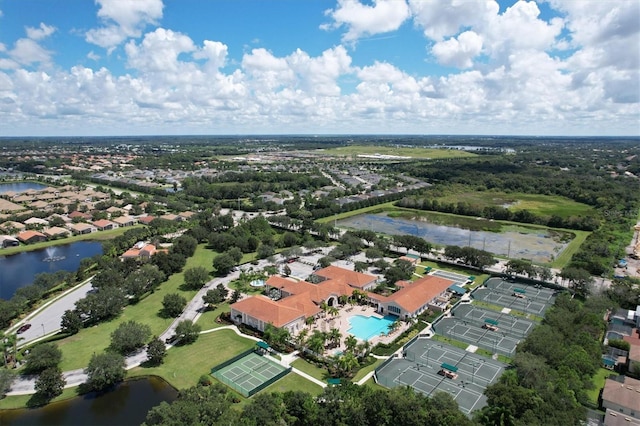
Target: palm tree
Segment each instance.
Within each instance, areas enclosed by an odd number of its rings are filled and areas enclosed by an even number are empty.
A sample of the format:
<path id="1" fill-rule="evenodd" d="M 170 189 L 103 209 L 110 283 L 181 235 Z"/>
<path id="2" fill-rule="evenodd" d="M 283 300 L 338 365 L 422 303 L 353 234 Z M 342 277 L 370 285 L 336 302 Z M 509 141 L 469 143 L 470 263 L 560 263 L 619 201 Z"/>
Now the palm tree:
<path id="1" fill-rule="evenodd" d="M 324 333 L 317 334 L 315 332 L 307 342 L 309 350 L 310 350 L 318 355 L 322 355 L 324 351 L 324 347 L 325 343 Z"/>
<path id="2" fill-rule="evenodd" d="M 303 346 L 305 342 L 308 335 L 308 329 L 302 329 L 298 334 L 296 337 L 296 344 L 299 346 Z"/>
<path id="3" fill-rule="evenodd" d="M 358 343 L 358 342 L 357 338 L 352 335 L 350 335 L 346 337 L 344 341 L 347 351 L 352 352 L 353 352 L 356 347 Z"/>
<path id="4" fill-rule="evenodd" d="M 342 335 L 340 332 L 340 330 L 336 328 L 332 328 L 329 332 L 328 334 L 328 338 L 331 342 L 337 346 L 339 343 L 341 339 Z"/>
<path id="5" fill-rule="evenodd" d="M 338 299 L 339 303 L 342 305 L 346 305 L 349 299 L 349 296 L 345 295 L 341 295 Z"/>
<path id="6" fill-rule="evenodd" d="M 328 308 L 328 313 L 332 316 L 334 317 L 338 315 L 339 313 L 338 307 L 332 306 Z"/>
<path id="7" fill-rule="evenodd" d="M 324 315 L 326 315 L 326 312 L 328 309 L 329 308 L 326 302 L 324 301 L 322 301 L 320 305 L 320 309 L 321 309 Z"/>
<path id="8" fill-rule="evenodd" d="M 316 319 L 312 316 L 310 316 L 305 319 L 305 323 L 310 329 L 312 324 L 313 325 Z"/>
<path id="9" fill-rule="evenodd" d="M 347 376 L 351 371 L 359 366 L 359 362 L 353 354 L 348 352 L 339 357 L 337 361 L 337 365 L 341 374 L 339 376 Z"/>

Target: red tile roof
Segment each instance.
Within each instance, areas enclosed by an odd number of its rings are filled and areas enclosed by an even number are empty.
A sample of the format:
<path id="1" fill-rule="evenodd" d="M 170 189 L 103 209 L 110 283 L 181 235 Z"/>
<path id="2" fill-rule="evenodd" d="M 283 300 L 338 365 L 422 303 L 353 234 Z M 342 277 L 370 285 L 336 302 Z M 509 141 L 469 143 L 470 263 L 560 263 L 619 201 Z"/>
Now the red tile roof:
<path id="1" fill-rule="evenodd" d="M 362 288 L 368 284 L 376 280 L 376 276 L 361 273 L 335 266 L 328 266 L 328 267 L 318 270 L 314 273 L 315 275 L 329 279 L 333 279 L 340 278 L 344 279 L 346 283 L 353 287 Z"/>
<path id="2" fill-rule="evenodd" d="M 296 319 L 304 316 L 303 312 L 298 309 L 285 306 L 261 295 L 247 298 L 231 305 L 231 309 L 242 312 L 247 315 L 267 323 L 269 323 L 276 327 L 282 327 Z"/>
<path id="3" fill-rule="evenodd" d="M 391 295 L 386 297 L 371 293 L 368 295 L 373 299 L 381 301 L 392 301 L 408 312 L 413 313 L 421 307 L 432 300 L 447 289 L 454 282 L 438 277 L 429 275 L 419 279 L 397 291 Z"/>

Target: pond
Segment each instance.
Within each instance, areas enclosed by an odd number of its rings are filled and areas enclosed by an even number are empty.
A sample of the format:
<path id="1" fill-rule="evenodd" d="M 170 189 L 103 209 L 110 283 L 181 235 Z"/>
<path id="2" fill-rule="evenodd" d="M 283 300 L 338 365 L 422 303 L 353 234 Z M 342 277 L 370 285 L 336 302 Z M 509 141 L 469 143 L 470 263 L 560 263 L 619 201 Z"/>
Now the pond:
<path id="1" fill-rule="evenodd" d="M 90 425 L 94 426 L 105 425 L 139 425 L 144 421 L 149 410 L 164 401 L 171 402 L 177 397 L 177 391 L 161 379 L 153 377 L 145 379 L 127 381 L 118 386 L 115 390 L 99 396 L 89 394 L 64 401 L 53 403 L 41 408 L 0 411 L 0 424 L 4 426 L 41 425 L 54 425 L 58 426 L 77 425 Z"/>
<path id="2" fill-rule="evenodd" d="M 69 244 L 49 247 L 44 249 L 20 253 L 8 256 L 0 256 L 0 298 L 6 300 L 10 299 L 18 288 L 32 284 L 37 274 L 45 272 L 50 273 L 62 270 L 69 271 L 76 271 L 82 259 L 89 258 L 102 253 L 102 243 L 94 241 L 82 241 Z"/>
<path id="3" fill-rule="evenodd" d="M 47 187 L 48 186 L 40 183 L 32 182 L 14 182 L 10 183 L 4 183 L 0 184 L 0 194 L 8 192 L 22 192 L 30 189 L 39 190 Z"/>
<path id="4" fill-rule="evenodd" d="M 568 234 L 542 229 L 513 225 L 504 228 L 499 232 L 494 232 L 479 230 L 471 230 L 460 227 L 433 223 L 422 217 L 418 219 L 394 218 L 390 217 L 385 213 L 357 215 L 337 221 L 336 226 L 357 229 L 368 230 L 391 235 L 412 235 L 421 237 L 430 242 L 439 245 L 469 246 L 509 258 L 520 259 L 528 259 L 534 262 L 545 263 L 551 262 L 567 247 L 571 240 Z"/>

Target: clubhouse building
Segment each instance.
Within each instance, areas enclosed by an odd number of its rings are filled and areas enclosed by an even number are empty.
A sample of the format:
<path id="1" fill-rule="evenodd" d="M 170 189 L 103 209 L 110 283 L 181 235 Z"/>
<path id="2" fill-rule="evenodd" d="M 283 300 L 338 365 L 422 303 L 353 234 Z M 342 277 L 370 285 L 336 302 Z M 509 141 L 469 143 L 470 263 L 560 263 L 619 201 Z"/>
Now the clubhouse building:
<path id="1" fill-rule="evenodd" d="M 231 319 L 237 324 L 244 324 L 263 332 L 267 323 L 279 328 L 286 328 L 293 336 L 304 328 L 308 317 L 317 318 L 322 312 L 321 306 L 338 307 L 341 296 L 351 297 L 357 291 L 364 295 L 369 304 L 375 307 L 376 311 L 383 315 L 393 315 L 403 319 L 412 319 L 427 309 L 443 310 L 448 300 L 447 289 L 452 285 L 452 281 L 433 276 L 426 276 L 412 283 L 404 283 L 400 289 L 388 296 L 383 296 L 370 292 L 380 280 L 375 276 L 357 272 L 334 266 L 330 266 L 314 272 L 307 281 L 297 281 L 279 276 L 272 276 L 266 282 L 266 289 L 269 297 L 262 295 L 248 297 L 231 305 Z"/>

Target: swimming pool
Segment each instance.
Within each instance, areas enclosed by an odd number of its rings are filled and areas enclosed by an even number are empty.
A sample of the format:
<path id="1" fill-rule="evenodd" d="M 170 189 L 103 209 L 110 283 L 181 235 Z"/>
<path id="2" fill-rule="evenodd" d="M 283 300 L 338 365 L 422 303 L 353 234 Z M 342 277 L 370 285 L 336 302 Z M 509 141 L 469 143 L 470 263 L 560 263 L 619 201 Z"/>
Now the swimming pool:
<path id="1" fill-rule="evenodd" d="M 398 318 L 393 316 L 386 316 L 381 318 L 370 316 L 356 315 L 349 318 L 349 322 L 351 326 L 348 330 L 349 333 L 353 335 L 358 339 L 367 341 L 372 338 L 382 333 L 386 334 L 389 330 L 389 325 L 393 323 Z"/>

